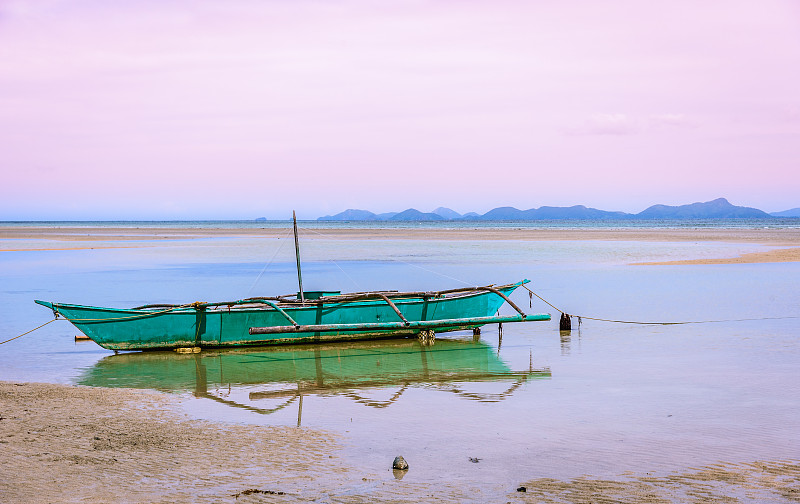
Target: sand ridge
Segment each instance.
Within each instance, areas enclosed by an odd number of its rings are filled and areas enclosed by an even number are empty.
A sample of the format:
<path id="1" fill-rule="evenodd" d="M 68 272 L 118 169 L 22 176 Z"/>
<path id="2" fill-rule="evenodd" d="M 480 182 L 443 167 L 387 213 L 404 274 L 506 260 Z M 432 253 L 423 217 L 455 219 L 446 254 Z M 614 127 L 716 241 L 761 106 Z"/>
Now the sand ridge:
<path id="1" fill-rule="evenodd" d="M 778 246 L 800 246 L 800 229 L 789 228 L 777 229 L 666 228 L 634 229 L 568 229 L 488 228 L 424 228 L 420 229 L 380 228 L 309 228 L 299 230 L 304 239 L 397 239 L 420 240 L 509 240 L 549 241 L 558 240 L 656 241 L 669 242 L 698 241 L 719 241 L 733 243 L 754 243 Z M 0 240 L 41 239 L 59 241 L 120 241 L 193 239 L 215 237 L 257 237 L 276 238 L 288 236 L 288 229 L 274 228 L 177 228 L 85 227 L 61 227 L 57 228 L 29 226 L 0 227 Z"/>
<path id="2" fill-rule="evenodd" d="M 716 242 L 763 245 L 782 248 L 774 250 L 752 253 L 730 258 L 711 258 L 635 263 L 646 265 L 730 264 L 782 262 L 800 262 L 800 229 L 722 229 L 718 228 L 668 229 L 542 229 L 517 228 L 499 229 L 495 228 L 455 229 L 438 228 L 414 229 L 381 229 L 331 228 L 317 229 L 312 227 L 302 230 L 303 240 L 333 239 L 338 240 L 364 240 L 368 239 L 425 241 L 430 240 L 463 241 L 499 240 L 504 241 L 580 241 L 584 240 L 662 242 Z M 278 239 L 288 237 L 288 230 L 277 228 L 186 228 L 78 227 L 0 226 L 0 252 L 24 251 L 84 250 L 88 249 L 152 247 L 154 242 L 174 240 L 192 240 L 206 238 L 269 238 Z"/>
<path id="3" fill-rule="evenodd" d="M 800 262 L 800 247 L 795 248 L 785 248 L 766 251 L 743 254 L 737 257 L 725 258 L 714 258 L 648 262 L 632 263 L 635 265 L 700 265 L 723 264 L 744 264 L 767 263 L 792 262 Z"/>
<path id="4" fill-rule="evenodd" d="M 165 394 L 137 390 L 63 386 L 49 384 L 0 382 L 0 450 L 3 454 L 0 466 L 0 500 L 10 502 L 234 502 L 233 495 L 253 488 L 283 493 L 282 502 L 317 498 L 328 489 L 335 489 L 343 467 L 336 454 L 337 442 L 333 435 L 322 431 L 302 428 L 225 425 L 186 419 L 173 408 L 179 399 Z M 312 474 L 319 485 L 308 485 Z"/>
<path id="5" fill-rule="evenodd" d="M 620 475 L 619 479 L 596 479 L 586 476 L 567 481 L 544 478 L 532 480 L 523 484 L 525 491 L 514 496 L 517 502 L 544 504 L 563 504 L 596 502 L 602 503 L 655 504 L 668 504 L 676 502 L 742 502 L 738 499 L 744 498 L 746 502 L 797 502 L 800 498 L 800 464 L 796 461 L 757 461 L 759 462 L 732 464 L 716 464 L 665 475 Z"/>

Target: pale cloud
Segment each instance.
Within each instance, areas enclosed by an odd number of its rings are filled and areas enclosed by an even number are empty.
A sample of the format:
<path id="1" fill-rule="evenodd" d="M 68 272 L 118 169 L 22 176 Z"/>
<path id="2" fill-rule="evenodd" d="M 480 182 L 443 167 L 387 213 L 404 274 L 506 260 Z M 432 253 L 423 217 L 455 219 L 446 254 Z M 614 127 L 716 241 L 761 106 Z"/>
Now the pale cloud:
<path id="1" fill-rule="evenodd" d="M 693 127 L 695 122 L 685 114 L 679 113 L 663 113 L 644 116 L 622 113 L 600 113 L 592 115 L 578 124 L 565 129 L 565 133 L 569 135 L 607 135 L 618 136 L 648 134 L 659 134 L 664 128 L 675 129 Z"/>
<path id="2" fill-rule="evenodd" d="M 659 125 L 678 126 L 687 125 L 689 122 L 688 118 L 683 114 L 673 113 L 667 113 L 661 114 L 651 115 L 649 119 L 653 124 Z"/>
<path id="3" fill-rule="evenodd" d="M 794 122 L 796 121 L 800 121 L 800 104 L 794 104 L 786 107 L 785 112 L 785 118 L 790 121 Z"/>
<path id="4" fill-rule="evenodd" d="M 566 133 L 570 135 L 631 135 L 640 133 L 642 129 L 639 121 L 630 115 L 622 113 L 601 113 L 594 114 L 580 123 L 579 125 L 567 128 Z"/>

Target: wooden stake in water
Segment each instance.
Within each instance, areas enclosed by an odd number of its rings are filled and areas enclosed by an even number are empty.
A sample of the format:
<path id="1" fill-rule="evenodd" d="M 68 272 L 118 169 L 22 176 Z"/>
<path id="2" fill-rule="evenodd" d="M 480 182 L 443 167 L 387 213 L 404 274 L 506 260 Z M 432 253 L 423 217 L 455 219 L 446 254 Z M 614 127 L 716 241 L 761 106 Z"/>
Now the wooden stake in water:
<path id="1" fill-rule="evenodd" d="M 298 410 L 297 427 L 301 427 L 302 414 L 303 400 L 303 396 L 302 391 L 300 385 L 300 383 L 298 383 L 298 389 L 299 403 Z"/>
<path id="2" fill-rule="evenodd" d="M 560 331 L 571 331 L 571 316 L 567 314 L 562 312 L 561 317 L 559 323 L 559 327 Z"/>
<path id="3" fill-rule="evenodd" d="M 299 293 L 302 304 L 305 302 L 303 289 L 302 284 L 301 266 L 300 262 L 299 247 L 298 232 L 296 218 L 296 214 L 293 209 L 293 227 L 295 244 L 297 269 L 299 288 Z"/>

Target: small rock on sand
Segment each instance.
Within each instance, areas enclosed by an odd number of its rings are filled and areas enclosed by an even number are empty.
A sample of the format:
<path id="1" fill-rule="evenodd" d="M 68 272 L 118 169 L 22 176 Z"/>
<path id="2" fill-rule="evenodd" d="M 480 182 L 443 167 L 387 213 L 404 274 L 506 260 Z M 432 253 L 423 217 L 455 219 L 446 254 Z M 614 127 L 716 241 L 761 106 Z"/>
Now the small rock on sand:
<path id="1" fill-rule="evenodd" d="M 396 456 L 393 462 L 392 468 L 398 470 L 408 470 L 409 466 L 405 459 L 401 456 Z"/>

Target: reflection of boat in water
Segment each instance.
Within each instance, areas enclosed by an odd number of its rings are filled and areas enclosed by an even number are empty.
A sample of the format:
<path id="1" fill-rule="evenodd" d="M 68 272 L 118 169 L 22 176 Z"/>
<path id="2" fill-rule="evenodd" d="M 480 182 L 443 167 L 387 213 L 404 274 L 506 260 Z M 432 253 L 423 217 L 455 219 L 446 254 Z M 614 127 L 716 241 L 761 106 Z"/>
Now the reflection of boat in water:
<path id="1" fill-rule="evenodd" d="M 512 371 L 497 357 L 496 350 L 483 342 L 470 340 L 440 339 L 433 346 L 423 345 L 415 340 L 385 340 L 368 342 L 297 346 L 252 350 L 206 351 L 195 354 L 178 354 L 170 352 L 128 353 L 105 357 L 81 376 L 77 384 L 104 387 L 147 388 L 173 392 L 192 392 L 196 395 L 261 413 L 271 413 L 286 406 L 305 395 L 342 395 L 371 407 L 385 407 L 396 401 L 407 388 L 415 386 L 445 390 L 472 400 L 501 401 L 529 379 L 550 376 L 549 369 L 530 369 L 519 372 Z M 250 402 L 271 399 L 286 401 L 274 408 L 263 408 L 231 401 L 218 391 L 234 388 L 248 388 Z M 504 382 L 510 384 L 497 393 L 468 392 L 465 383 L 477 381 Z M 364 396 L 367 391 L 389 387 L 400 387 L 388 401 L 374 401 Z"/>

